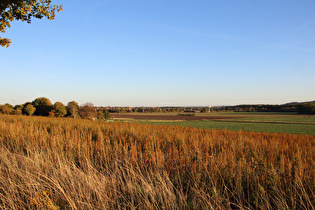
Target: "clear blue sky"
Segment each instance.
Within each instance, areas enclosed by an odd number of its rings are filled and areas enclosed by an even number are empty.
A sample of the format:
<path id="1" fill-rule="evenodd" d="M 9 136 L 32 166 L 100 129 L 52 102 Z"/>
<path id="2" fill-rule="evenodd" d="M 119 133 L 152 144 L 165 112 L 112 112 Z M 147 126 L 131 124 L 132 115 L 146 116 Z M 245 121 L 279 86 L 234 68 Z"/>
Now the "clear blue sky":
<path id="1" fill-rule="evenodd" d="M 91 102 L 98 106 L 170 106 L 203 105 L 266 104 L 281 104 L 286 102 L 315 100 L 315 1 L 311 0 L 98 0 L 91 1 L 71 0 L 53 0 L 53 4 L 62 4 L 65 11 L 57 13 L 55 21 L 41 20 L 33 20 L 31 24 L 15 21 L 2 37 L 11 38 L 13 43 L 9 48 L 0 48 L 0 104 L 9 103 L 13 105 L 25 103 L 39 97 L 47 97 L 53 102 L 60 101 L 66 104 L 73 99 L 80 104 Z"/>

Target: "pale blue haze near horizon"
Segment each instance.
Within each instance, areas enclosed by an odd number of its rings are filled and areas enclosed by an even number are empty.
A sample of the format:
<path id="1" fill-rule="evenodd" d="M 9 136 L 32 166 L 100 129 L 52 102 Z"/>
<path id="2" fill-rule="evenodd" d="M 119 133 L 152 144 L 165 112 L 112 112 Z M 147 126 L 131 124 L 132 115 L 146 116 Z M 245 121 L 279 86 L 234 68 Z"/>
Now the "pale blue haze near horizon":
<path id="1" fill-rule="evenodd" d="M 315 100 L 315 1 L 311 0 L 146 0 L 98 0 L 94 1 L 52 0 L 52 4 L 62 4 L 64 11 L 57 13 L 55 21 L 33 19 L 31 24 L 18 21 L 12 22 L 12 27 L 0 36 L 10 38 L 13 42 L 9 48 L 0 48 L 0 104 L 9 103 L 13 105 L 25 103 L 39 97 L 47 97 L 53 102 L 60 101 L 65 104 L 75 99 L 79 104 L 90 102 L 97 106 L 190 106 L 250 104 L 279 104 L 296 101 L 300 102 Z"/>

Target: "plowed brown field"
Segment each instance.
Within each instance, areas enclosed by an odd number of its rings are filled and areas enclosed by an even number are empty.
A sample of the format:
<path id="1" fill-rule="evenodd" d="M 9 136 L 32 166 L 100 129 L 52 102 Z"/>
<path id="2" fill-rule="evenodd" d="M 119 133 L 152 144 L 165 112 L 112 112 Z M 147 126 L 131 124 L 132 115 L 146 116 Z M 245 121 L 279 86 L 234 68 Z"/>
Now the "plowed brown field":
<path id="1" fill-rule="evenodd" d="M 134 114 L 136 115 L 128 114 L 118 114 L 114 113 L 116 114 L 111 114 L 111 117 L 114 119 L 132 119 L 151 120 L 170 120 L 187 121 L 206 120 L 217 120 L 234 119 L 241 118 L 239 117 L 233 117 L 213 116 L 191 116 L 171 115 L 158 115 L 138 114 Z"/>

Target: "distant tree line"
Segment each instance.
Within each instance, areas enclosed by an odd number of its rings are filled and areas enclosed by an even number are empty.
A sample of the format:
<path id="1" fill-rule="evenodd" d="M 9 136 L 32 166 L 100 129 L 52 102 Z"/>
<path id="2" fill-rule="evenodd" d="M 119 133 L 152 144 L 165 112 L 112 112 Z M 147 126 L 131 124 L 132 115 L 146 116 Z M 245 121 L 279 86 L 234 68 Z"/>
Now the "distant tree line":
<path id="1" fill-rule="evenodd" d="M 0 105 L 0 114 L 24 115 L 32 116 L 33 115 L 37 116 L 58 117 L 67 117 L 74 118 L 106 120 L 110 119 L 110 115 L 107 109 L 103 108 L 97 108 L 91 103 L 87 103 L 80 106 L 75 101 L 71 101 L 65 106 L 62 102 L 57 102 L 53 104 L 51 102 L 48 98 L 40 97 L 35 99 L 35 100 L 31 102 L 27 102 L 24 104 L 13 106 L 9 104 Z"/>
<path id="2" fill-rule="evenodd" d="M 158 112 L 162 113 L 169 112 L 219 112 L 291 112 L 297 112 L 300 114 L 315 114 L 315 101 L 304 103 L 294 103 L 279 105 L 244 105 L 230 106 L 206 107 L 199 106 L 193 107 L 96 107 L 91 103 L 86 103 L 80 106 L 74 100 L 65 105 L 60 102 L 52 104 L 50 100 L 44 97 L 40 97 L 31 102 L 20 105 L 13 106 L 9 104 L 0 105 L 0 114 L 29 115 L 56 117 L 66 117 L 88 119 L 93 119 L 106 120 L 110 118 L 110 113 L 154 113 Z"/>
<path id="3" fill-rule="evenodd" d="M 279 105 L 243 105 L 229 106 L 207 107 L 202 106 L 190 107 L 106 107 L 110 113 L 155 113 L 160 112 L 158 113 L 171 112 L 191 112 L 195 113 L 198 112 L 202 113 L 211 112 L 297 112 L 301 114 L 314 114 L 314 107 L 315 102 L 299 103 L 294 103 Z"/>
<path id="4" fill-rule="evenodd" d="M 297 109 L 298 113 L 301 114 L 315 114 L 315 102 L 312 102 L 308 103 L 304 103 L 298 104 Z"/>
<path id="5" fill-rule="evenodd" d="M 207 107 L 198 106 L 194 107 L 108 107 L 108 111 L 111 113 L 154 113 L 161 112 L 159 113 L 170 112 L 198 112 L 202 113 L 211 112 L 224 112 L 228 111 L 233 112 L 297 112 L 297 105 L 295 104 L 290 104 L 286 105 L 245 105 L 229 106 Z"/>
<path id="6" fill-rule="evenodd" d="M 226 106 L 214 108 L 215 110 L 220 111 L 224 111 L 243 112 L 297 112 L 296 104 L 285 104 L 283 105 L 244 105 L 230 106 Z"/>
<path id="7" fill-rule="evenodd" d="M 110 113 L 155 113 L 172 112 L 179 112 L 183 111 L 184 108 L 182 107 L 109 107 L 107 108 Z"/>

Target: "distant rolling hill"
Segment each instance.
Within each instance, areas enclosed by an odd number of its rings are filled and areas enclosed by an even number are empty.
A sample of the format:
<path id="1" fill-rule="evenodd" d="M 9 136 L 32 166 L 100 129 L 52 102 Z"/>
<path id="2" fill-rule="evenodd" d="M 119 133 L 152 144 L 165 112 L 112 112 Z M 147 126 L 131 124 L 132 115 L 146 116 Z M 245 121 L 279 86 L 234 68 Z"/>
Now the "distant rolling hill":
<path id="1" fill-rule="evenodd" d="M 315 99 L 314 101 L 302 102 L 292 102 L 284 104 L 282 105 L 294 105 L 308 103 L 315 103 Z"/>

